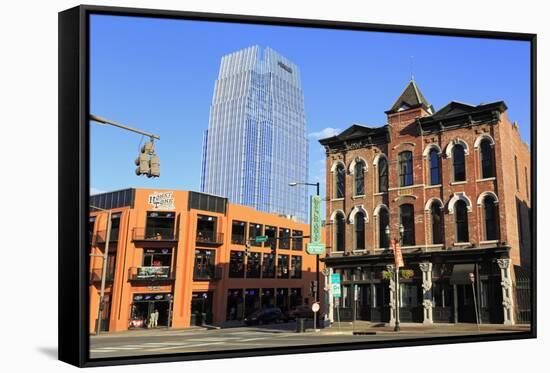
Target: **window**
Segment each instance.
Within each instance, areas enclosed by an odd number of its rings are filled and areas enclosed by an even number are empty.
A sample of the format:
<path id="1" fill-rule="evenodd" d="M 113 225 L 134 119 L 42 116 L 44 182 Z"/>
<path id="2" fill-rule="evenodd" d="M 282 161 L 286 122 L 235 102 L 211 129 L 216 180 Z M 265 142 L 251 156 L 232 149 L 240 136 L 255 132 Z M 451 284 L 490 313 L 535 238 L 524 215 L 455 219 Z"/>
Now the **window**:
<path id="1" fill-rule="evenodd" d="M 212 250 L 208 250 L 197 249 L 195 252 L 194 268 L 193 277 L 194 280 L 208 280 L 214 278 L 214 266 L 215 252 Z"/>
<path id="2" fill-rule="evenodd" d="M 469 242 L 468 228 L 467 207 L 465 202 L 459 199 L 455 204 L 454 210 L 455 210 L 456 239 L 457 242 Z"/>
<path id="3" fill-rule="evenodd" d="M 119 233 L 120 221 L 121 213 L 111 214 L 111 227 L 109 241 L 112 242 L 118 242 Z"/>
<path id="4" fill-rule="evenodd" d="M 378 191 L 382 193 L 383 192 L 387 192 L 388 190 L 388 166 L 387 161 L 385 157 L 380 157 L 378 163 Z"/>
<path id="5" fill-rule="evenodd" d="M 336 193 L 335 198 L 344 198 L 345 192 L 345 169 L 343 165 L 342 164 L 338 164 L 336 168 Z"/>
<path id="6" fill-rule="evenodd" d="M 297 255 L 293 255 L 292 258 L 291 274 L 291 278 L 298 278 L 296 279 L 302 278 L 302 256 Z"/>
<path id="7" fill-rule="evenodd" d="M 399 178 L 401 187 L 408 186 L 413 184 L 413 159 L 411 151 L 404 151 L 399 154 Z"/>
<path id="8" fill-rule="evenodd" d="M 417 285 L 408 283 L 400 283 L 400 307 L 404 308 L 407 307 L 416 307 L 417 305 L 419 289 Z"/>
<path id="9" fill-rule="evenodd" d="M 364 170 L 365 164 L 363 161 L 359 161 L 355 164 L 354 173 L 355 182 L 354 185 L 354 191 L 356 196 L 365 194 L 364 181 Z"/>
<path id="10" fill-rule="evenodd" d="M 360 211 L 356 213 L 355 218 L 355 240 L 356 238 L 355 249 L 358 250 L 364 250 L 365 248 L 365 214 L 361 211 Z"/>
<path id="11" fill-rule="evenodd" d="M 429 153 L 430 176 L 430 185 L 437 185 L 441 184 L 440 160 L 440 158 L 437 150 L 432 148 Z"/>
<path id="12" fill-rule="evenodd" d="M 278 254 L 277 259 L 278 260 L 277 267 L 277 278 L 288 278 L 289 276 L 289 255 Z"/>
<path id="13" fill-rule="evenodd" d="M 197 220 L 197 235 L 196 242 L 205 242 L 209 243 L 216 242 L 216 228 L 217 218 L 213 216 L 198 215 Z"/>
<path id="14" fill-rule="evenodd" d="M 144 239 L 174 239 L 175 213 L 171 212 L 147 212 L 145 235 Z"/>
<path id="15" fill-rule="evenodd" d="M 389 247 L 389 242 L 388 238 L 386 234 L 386 229 L 389 225 L 389 214 L 387 209 L 386 208 L 382 208 L 379 212 L 379 247 L 381 248 L 385 248 Z"/>
<path id="16" fill-rule="evenodd" d="M 263 230 L 263 224 L 251 223 L 249 225 L 249 238 L 251 241 L 251 245 L 254 246 L 260 246 L 263 244 L 259 242 L 257 244 L 254 239 L 258 236 L 262 236 Z"/>
<path id="17" fill-rule="evenodd" d="M 337 213 L 335 220 L 335 250 L 338 251 L 344 251 L 345 243 L 345 218 L 343 214 L 341 213 Z"/>
<path id="18" fill-rule="evenodd" d="M 480 144 L 480 150 L 481 172 L 481 178 L 490 178 L 495 176 L 494 171 L 492 149 L 489 139 L 483 139 Z"/>
<path id="19" fill-rule="evenodd" d="M 432 237 L 432 244 L 443 244 L 442 235 L 442 207 L 438 200 L 431 203 L 430 212 L 431 219 Z"/>
<path id="20" fill-rule="evenodd" d="M 436 281 L 433 285 L 433 303 L 434 307 L 452 307 L 452 296 L 453 294 L 451 286 L 445 282 Z"/>
<path id="21" fill-rule="evenodd" d="M 275 274 L 275 255 L 271 253 L 264 253 L 263 256 L 262 277 L 265 278 L 274 278 Z"/>
<path id="22" fill-rule="evenodd" d="M 516 200 L 516 209 L 517 219 L 518 233 L 520 244 L 523 244 L 524 239 L 523 220 L 522 212 L 522 208 L 521 204 L 519 200 Z"/>
<path id="23" fill-rule="evenodd" d="M 241 251 L 231 251 L 230 254 L 229 273 L 229 277 L 240 278 L 244 277 L 244 268 L 245 270 L 244 262 L 244 253 Z"/>
<path id="24" fill-rule="evenodd" d="M 89 243 L 91 245 L 93 241 L 93 235 L 96 218 L 95 217 L 91 217 L 90 216 L 88 225 Z"/>
<path id="25" fill-rule="evenodd" d="M 234 244 L 244 245 L 246 240 L 246 223 L 241 221 L 232 221 L 232 226 L 231 243 Z"/>
<path id="26" fill-rule="evenodd" d="M 277 239 L 276 241 L 277 233 L 277 228 L 275 227 L 265 225 L 265 236 L 269 237 L 268 238 L 266 242 L 267 245 L 272 246 L 275 248 L 276 248 L 277 244 Z"/>
<path id="27" fill-rule="evenodd" d="M 414 208 L 412 204 L 404 204 L 400 206 L 400 222 L 403 226 L 404 230 L 402 240 L 402 246 L 415 246 L 414 217 Z"/>
<path id="28" fill-rule="evenodd" d="M 291 234 L 290 229 L 286 228 L 279 228 L 279 248 L 282 249 L 290 249 L 290 243 L 291 239 L 290 238 Z"/>
<path id="29" fill-rule="evenodd" d="M 299 250 L 299 251 L 303 250 L 303 240 L 302 235 L 303 237 L 303 231 L 297 230 L 293 230 L 292 232 L 292 236 L 297 238 L 293 238 L 292 241 L 292 249 L 295 250 Z"/>
<path id="30" fill-rule="evenodd" d="M 248 257 L 247 260 L 247 273 L 246 277 L 249 278 L 258 278 L 260 277 L 261 269 L 261 264 L 260 262 L 261 258 L 260 253 L 255 252 L 251 252 Z"/>
<path id="31" fill-rule="evenodd" d="M 455 182 L 466 181 L 465 166 L 465 148 L 460 144 L 455 144 L 452 149 L 453 165 L 453 181 Z"/>
<path id="32" fill-rule="evenodd" d="M 484 225 L 485 240 L 497 240 L 498 238 L 497 226 L 498 222 L 497 217 L 498 216 L 497 209 L 497 205 L 493 196 L 486 196 L 483 201 L 483 205 Z"/>
<path id="33" fill-rule="evenodd" d="M 518 192 L 519 190 L 519 180 L 518 169 L 518 165 L 517 156 L 514 156 L 515 172 L 516 184 L 516 188 Z"/>
<path id="34" fill-rule="evenodd" d="M 144 267 L 155 266 L 153 267 L 167 266 L 171 266 L 172 256 L 172 249 L 164 248 L 166 249 L 144 249 L 142 264 Z"/>

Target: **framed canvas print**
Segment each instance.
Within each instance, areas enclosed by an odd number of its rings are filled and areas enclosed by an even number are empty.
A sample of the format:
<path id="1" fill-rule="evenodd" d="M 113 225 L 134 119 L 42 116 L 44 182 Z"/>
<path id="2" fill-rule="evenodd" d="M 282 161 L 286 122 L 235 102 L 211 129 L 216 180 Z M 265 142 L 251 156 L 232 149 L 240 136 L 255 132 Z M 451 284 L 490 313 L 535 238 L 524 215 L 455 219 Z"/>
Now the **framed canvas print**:
<path id="1" fill-rule="evenodd" d="M 59 13 L 59 358 L 80 367 L 126 364 L 530 338 L 536 337 L 536 189 L 536 35 L 528 34 L 402 26 L 94 6 L 80 6 Z"/>

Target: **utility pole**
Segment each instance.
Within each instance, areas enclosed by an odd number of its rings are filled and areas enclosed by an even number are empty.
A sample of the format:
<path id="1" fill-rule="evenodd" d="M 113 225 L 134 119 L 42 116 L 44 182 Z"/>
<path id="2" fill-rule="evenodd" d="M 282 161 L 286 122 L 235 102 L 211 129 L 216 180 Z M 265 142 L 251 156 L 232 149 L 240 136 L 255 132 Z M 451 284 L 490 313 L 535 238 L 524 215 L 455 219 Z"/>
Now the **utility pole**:
<path id="1" fill-rule="evenodd" d="M 102 274 L 101 278 L 100 297 L 98 307 L 98 316 L 96 322 L 96 335 L 100 334 L 102 323 L 101 315 L 104 308 L 105 289 L 106 283 L 107 267 L 110 238 L 111 225 L 112 211 L 104 209 L 94 206 L 89 206 L 95 209 L 108 212 L 105 243 L 105 247 L 103 255 L 95 254 L 90 254 L 90 256 L 98 256 L 103 258 Z"/>

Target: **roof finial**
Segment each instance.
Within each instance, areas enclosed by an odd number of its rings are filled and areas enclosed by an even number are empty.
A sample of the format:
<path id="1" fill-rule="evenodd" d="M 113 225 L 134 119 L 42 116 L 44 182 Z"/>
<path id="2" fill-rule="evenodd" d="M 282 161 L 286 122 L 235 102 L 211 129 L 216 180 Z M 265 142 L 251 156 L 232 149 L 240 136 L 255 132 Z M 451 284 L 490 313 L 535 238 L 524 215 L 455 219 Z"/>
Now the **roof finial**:
<path id="1" fill-rule="evenodd" d="M 415 82 L 414 81 L 414 59 L 413 61 L 414 56 L 411 55 L 410 58 L 410 67 L 411 77 L 411 81 Z"/>

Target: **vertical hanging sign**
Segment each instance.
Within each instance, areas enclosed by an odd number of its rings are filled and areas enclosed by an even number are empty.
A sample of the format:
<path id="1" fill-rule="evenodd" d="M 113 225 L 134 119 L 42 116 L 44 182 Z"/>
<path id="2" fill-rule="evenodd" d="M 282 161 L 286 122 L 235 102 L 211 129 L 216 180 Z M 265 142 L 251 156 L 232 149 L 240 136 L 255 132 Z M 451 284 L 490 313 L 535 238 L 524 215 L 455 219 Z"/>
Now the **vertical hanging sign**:
<path id="1" fill-rule="evenodd" d="M 325 250 L 325 244 L 321 243 L 322 215 L 322 200 L 321 196 L 317 195 L 312 195 L 310 202 L 310 243 L 307 244 L 307 250 L 306 248 L 307 254 L 320 255 L 324 254 Z"/>

